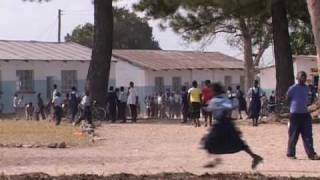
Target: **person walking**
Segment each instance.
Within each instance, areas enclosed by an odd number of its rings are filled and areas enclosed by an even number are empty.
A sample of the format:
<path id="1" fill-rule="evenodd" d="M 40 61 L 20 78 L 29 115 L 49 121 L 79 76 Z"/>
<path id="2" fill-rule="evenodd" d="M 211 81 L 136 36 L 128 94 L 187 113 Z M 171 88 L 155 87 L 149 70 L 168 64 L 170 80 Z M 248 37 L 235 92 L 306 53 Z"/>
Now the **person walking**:
<path id="1" fill-rule="evenodd" d="M 247 110 L 247 103 L 245 97 L 244 99 L 244 94 L 241 90 L 241 88 L 242 87 L 238 86 L 236 88 L 236 96 L 238 100 L 239 104 L 238 110 L 240 117 L 241 120 L 242 118 L 242 111 L 245 111 L 246 115 L 248 115 Z"/>
<path id="2" fill-rule="evenodd" d="M 261 106 L 261 98 L 264 94 L 263 90 L 259 87 L 259 82 L 260 81 L 256 80 L 254 82 L 254 87 L 250 88 L 248 92 L 248 96 L 250 100 L 249 111 L 249 116 L 252 120 L 253 124 L 253 126 L 258 126 L 258 120 L 260 116 Z"/>
<path id="3" fill-rule="evenodd" d="M 292 159 L 296 159 L 296 145 L 300 134 L 301 134 L 305 150 L 310 160 L 320 160 L 320 157 L 316 153 L 313 146 L 312 122 L 312 118 L 309 112 L 307 107 L 308 101 L 308 88 L 306 84 L 305 84 L 307 79 L 307 75 L 304 71 L 300 71 L 297 76 L 298 83 L 291 86 L 287 93 L 287 98 L 289 102 L 290 106 L 290 119 L 288 135 L 289 135 L 288 145 L 287 152 L 287 157 Z"/>
<path id="4" fill-rule="evenodd" d="M 41 96 L 41 93 L 38 93 L 37 98 L 37 110 L 35 114 L 36 114 L 36 119 L 38 122 L 40 118 L 39 116 L 41 113 L 42 120 L 45 120 L 46 119 L 45 112 L 44 113 L 45 106 L 43 100 Z"/>
<path id="5" fill-rule="evenodd" d="M 250 148 L 241 138 L 241 133 L 235 126 L 231 118 L 231 114 L 233 109 L 237 108 L 237 101 L 233 101 L 227 98 L 224 94 L 224 88 L 218 83 L 214 83 L 211 88 L 213 97 L 208 103 L 208 107 L 205 107 L 206 111 L 211 112 L 213 115 L 216 122 L 210 130 L 210 132 L 202 138 L 201 142 L 204 148 L 208 153 L 213 154 L 231 154 L 236 153 L 242 151 L 246 152 L 252 159 L 251 169 L 256 169 L 257 165 L 263 161 L 262 157 L 254 153 Z"/>
<path id="6" fill-rule="evenodd" d="M 188 91 L 188 98 L 189 102 L 191 105 L 191 117 L 194 123 L 195 127 L 199 127 L 201 126 L 200 122 L 199 118 L 200 120 L 201 103 L 201 99 L 202 99 L 201 95 L 201 91 L 198 87 L 198 85 L 197 81 L 193 81 L 192 84 L 192 89 L 191 87 Z"/>
<path id="7" fill-rule="evenodd" d="M 124 87 L 120 87 L 119 98 L 119 102 L 118 106 L 119 112 L 119 119 L 123 121 L 120 122 L 125 123 L 126 121 L 126 116 L 127 100 L 127 96 L 124 90 Z"/>
<path id="8" fill-rule="evenodd" d="M 212 97 L 211 91 L 210 88 L 211 82 L 210 80 L 206 80 L 205 83 L 205 85 L 203 89 L 202 90 L 202 106 L 205 107 L 207 106 L 209 101 Z M 212 114 L 211 112 L 207 112 L 203 107 L 202 109 L 202 113 L 204 117 L 205 121 L 205 127 L 207 127 L 208 125 L 208 120 L 209 122 L 209 126 L 211 126 L 212 124 Z"/>
<path id="9" fill-rule="evenodd" d="M 137 111 L 138 99 L 138 95 L 133 82 L 130 82 L 129 86 L 128 95 L 127 104 L 129 105 L 131 113 L 132 121 L 132 122 L 136 122 L 137 120 Z"/>

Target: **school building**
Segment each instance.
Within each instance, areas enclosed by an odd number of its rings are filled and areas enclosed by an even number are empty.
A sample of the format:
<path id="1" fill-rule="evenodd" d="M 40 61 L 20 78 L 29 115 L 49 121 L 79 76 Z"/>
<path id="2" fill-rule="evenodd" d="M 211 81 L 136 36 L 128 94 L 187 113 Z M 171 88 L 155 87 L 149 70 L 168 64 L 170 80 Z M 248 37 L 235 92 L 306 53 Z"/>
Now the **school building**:
<path id="1" fill-rule="evenodd" d="M 299 71 L 305 71 L 307 74 L 307 82 L 308 84 L 312 84 L 316 86 L 318 85 L 319 75 L 317 65 L 317 58 L 316 56 L 308 55 L 300 55 L 296 56 L 293 56 L 293 61 L 294 75 L 296 80 L 296 76 Z M 261 87 L 267 91 L 269 92 L 276 89 L 276 74 L 275 65 L 271 65 L 266 67 L 260 68 L 259 78 L 260 78 Z"/>
<path id="2" fill-rule="evenodd" d="M 52 88 L 53 84 L 57 84 L 62 93 L 69 92 L 72 86 L 76 86 L 80 92 L 83 92 L 85 85 L 85 81 L 91 58 L 91 49 L 85 47 L 75 43 L 35 42 L 37 41 L 6 41 L 2 40 L 0 43 L 0 87 L 1 97 L 0 101 L 4 104 L 4 112 L 13 112 L 12 102 L 14 94 L 18 93 L 20 97 L 24 95 L 24 103 L 32 102 L 36 103 L 36 94 L 40 92 L 44 100 L 47 101 L 52 97 Z M 145 96 L 161 93 L 168 89 L 179 92 L 183 85 L 190 87 L 193 80 L 199 81 L 200 86 L 207 79 L 220 82 L 227 86 L 244 85 L 244 66 L 243 61 L 237 59 L 217 52 L 166 51 L 162 50 L 114 50 L 113 52 L 109 85 L 117 87 L 123 86 L 128 87 L 130 81 L 134 82 L 137 88 L 142 106 Z"/>

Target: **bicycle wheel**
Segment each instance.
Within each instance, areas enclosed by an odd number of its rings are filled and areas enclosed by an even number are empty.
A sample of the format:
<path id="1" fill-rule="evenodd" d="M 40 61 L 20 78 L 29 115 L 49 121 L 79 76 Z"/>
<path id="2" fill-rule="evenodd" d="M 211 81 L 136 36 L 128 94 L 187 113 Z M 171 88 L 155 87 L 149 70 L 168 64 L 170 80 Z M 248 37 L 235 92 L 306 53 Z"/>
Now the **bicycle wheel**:
<path id="1" fill-rule="evenodd" d="M 105 119 L 106 112 L 105 111 L 103 108 L 95 108 L 93 111 L 93 118 L 94 120 L 98 120 L 101 121 Z"/>

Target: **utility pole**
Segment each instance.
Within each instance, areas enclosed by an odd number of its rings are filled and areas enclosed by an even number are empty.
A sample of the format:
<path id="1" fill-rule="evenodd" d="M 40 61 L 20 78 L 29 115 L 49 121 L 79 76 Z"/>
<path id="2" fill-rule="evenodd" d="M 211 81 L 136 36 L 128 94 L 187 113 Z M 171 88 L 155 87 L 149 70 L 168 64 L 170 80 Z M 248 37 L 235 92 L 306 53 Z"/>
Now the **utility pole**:
<path id="1" fill-rule="evenodd" d="M 62 11 L 60 8 L 58 11 L 58 43 L 62 42 L 61 41 L 61 21 Z"/>

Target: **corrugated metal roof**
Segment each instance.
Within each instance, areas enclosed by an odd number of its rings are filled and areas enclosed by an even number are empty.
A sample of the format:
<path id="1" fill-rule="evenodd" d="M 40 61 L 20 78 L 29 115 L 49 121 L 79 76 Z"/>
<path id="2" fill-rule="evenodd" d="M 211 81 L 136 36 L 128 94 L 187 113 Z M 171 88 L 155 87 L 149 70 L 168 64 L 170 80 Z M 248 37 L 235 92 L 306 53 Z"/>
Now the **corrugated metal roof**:
<path id="1" fill-rule="evenodd" d="M 113 56 L 120 59 L 127 61 L 141 67 L 147 68 L 152 70 L 156 70 L 189 69 L 244 69 L 244 62 L 233 57 L 225 55 L 221 53 L 217 52 L 203 52 L 181 51 L 176 51 L 154 50 L 113 50 Z"/>
<path id="2" fill-rule="evenodd" d="M 150 50 L 113 50 L 113 58 L 120 59 L 129 62 L 137 66 L 153 70 L 192 69 L 243 69 L 244 65 L 243 61 L 237 59 L 218 52 L 204 52 L 182 51 L 151 50 Z M 62 42 L 63 43 L 51 42 L 27 41 L 20 41 L 0 40 L 0 60 L 42 60 L 49 61 L 53 60 L 70 61 L 74 60 L 89 61 L 91 60 L 91 49 L 76 43 Z"/>
<path id="3" fill-rule="evenodd" d="M 64 61 L 79 60 L 91 60 L 91 49 L 80 45 L 75 43 L 64 43 L 48 42 L 26 41 L 14 41 L 0 40 L 0 59 L 3 60 L 60 60 Z"/>

